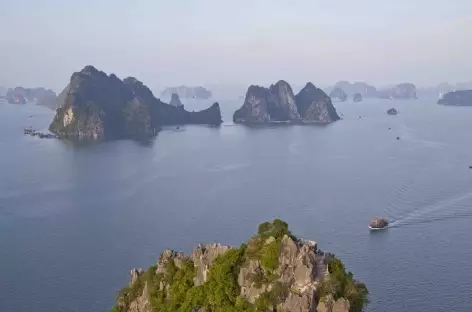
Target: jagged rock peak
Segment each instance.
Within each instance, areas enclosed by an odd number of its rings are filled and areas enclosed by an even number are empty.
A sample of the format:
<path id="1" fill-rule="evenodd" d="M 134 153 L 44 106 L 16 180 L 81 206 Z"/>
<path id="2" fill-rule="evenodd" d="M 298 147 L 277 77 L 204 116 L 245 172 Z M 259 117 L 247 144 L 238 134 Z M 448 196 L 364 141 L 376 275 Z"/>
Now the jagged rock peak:
<path id="1" fill-rule="evenodd" d="M 320 89 L 316 88 L 312 83 L 309 83 L 295 96 L 291 87 L 286 81 L 281 80 L 267 88 L 253 85 L 248 88 L 243 106 L 234 113 L 233 117 L 233 121 L 239 123 L 278 123 L 282 122 L 287 123 L 328 123 L 339 119 L 329 97 Z"/>
<path id="2" fill-rule="evenodd" d="M 220 243 L 214 243 L 212 244 L 200 244 L 196 246 L 192 253 L 191 257 L 196 268 L 196 274 L 194 280 L 194 284 L 197 286 L 204 284 L 208 279 L 208 275 L 210 267 L 214 260 L 219 256 L 223 254 L 232 248 L 231 246 L 219 244 Z"/>
<path id="3" fill-rule="evenodd" d="M 296 101 L 299 112 L 302 118 L 306 122 L 320 122 L 327 123 L 339 120 L 340 119 L 337 113 L 335 108 L 332 103 L 330 98 L 322 89 L 318 88 L 309 81 L 305 86 L 296 96 Z"/>
<path id="4" fill-rule="evenodd" d="M 287 82 L 284 80 L 280 80 L 275 83 L 276 84 L 271 84 L 269 88 L 269 89 L 274 88 L 283 89 L 288 91 L 289 92 L 293 93 L 292 89 L 288 82 Z"/>
<path id="5" fill-rule="evenodd" d="M 88 75 L 99 73 L 104 73 L 104 72 L 97 70 L 94 66 L 90 65 L 86 65 L 80 72 L 80 73 Z"/>
<path id="6" fill-rule="evenodd" d="M 316 90 L 317 88 L 313 83 L 309 82 L 308 81 L 302 90 Z"/>
<path id="7" fill-rule="evenodd" d="M 259 225 L 258 233 L 238 248 L 217 244 L 197 245 L 190 256 L 167 249 L 162 253 L 156 266 L 151 266 L 147 271 L 139 270 L 131 270 L 131 283 L 120 292 L 113 312 L 189 311 L 222 311 L 267 312 L 271 311 L 292 312 L 342 312 L 361 311 L 368 301 L 368 292 L 366 286 L 354 279 L 352 273 L 347 271 L 341 261 L 332 254 L 326 254 L 318 249 L 316 242 L 299 239 L 290 232 L 286 223 L 278 219 Z"/>
<path id="8" fill-rule="evenodd" d="M 143 83 L 141 81 L 134 77 L 130 77 L 132 76 L 128 77 L 127 76 L 124 80 L 123 78 L 123 83 L 127 85 L 141 85 L 142 87 Z"/>

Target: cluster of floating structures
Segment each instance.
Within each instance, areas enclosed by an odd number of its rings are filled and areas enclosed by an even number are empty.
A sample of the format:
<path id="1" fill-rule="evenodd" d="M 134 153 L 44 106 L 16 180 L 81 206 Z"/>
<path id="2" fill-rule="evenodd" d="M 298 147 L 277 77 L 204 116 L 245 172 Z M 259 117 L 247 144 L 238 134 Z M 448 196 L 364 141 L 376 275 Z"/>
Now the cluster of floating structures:
<path id="1" fill-rule="evenodd" d="M 32 128 L 26 128 L 25 127 L 24 132 L 25 135 L 36 136 L 42 139 L 53 139 L 58 137 L 54 134 L 48 133 L 43 133 L 36 130 Z"/>

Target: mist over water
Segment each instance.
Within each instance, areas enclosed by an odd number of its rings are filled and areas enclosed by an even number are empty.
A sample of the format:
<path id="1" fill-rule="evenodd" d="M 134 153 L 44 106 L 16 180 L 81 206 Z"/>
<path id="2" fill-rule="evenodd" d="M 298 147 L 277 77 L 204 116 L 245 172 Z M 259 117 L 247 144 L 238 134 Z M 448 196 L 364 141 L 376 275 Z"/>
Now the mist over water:
<path id="1" fill-rule="evenodd" d="M 255 232 L 259 223 L 278 217 L 288 222 L 294 234 L 318 241 L 320 248 L 336 253 L 359 280 L 368 284 L 371 302 L 367 311 L 472 311 L 472 283 L 472 241 L 469 234 L 472 214 L 472 148 L 470 141 L 472 109 L 467 107 L 449 107 L 436 105 L 434 100 L 398 101 L 366 100 L 359 103 L 334 103 L 343 120 L 327 126 L 248 127 L 231 124 L 232 113 L 243 102 L 222 100 L 220 104 L 225 122 L 220 128 L 197 126 L 167 127 L 151 142 L 146 144 L 125 140 L 100 144 L 78 145 L 58 140 L 43 140 L 23 135 L 23 127 L 46 129 L 54 113 L 48 109 L 31 105 L 0 105 L 0 147 L 2 151 L 0 189 L 0 311 L 108 311 L 114 302 L 116 292 L 128 282 L 130 268 L 150 266 L 166 247 L 189 252 L 196 243 L 215 241 L 238 245 Z M 367 226 L 373 216 L 386 216 L 393 222 L 387 230 L 370 233 Z M 198 110 L 209 105 L 211 101 L 183 101 L 187 110 Z M 387 116 L 386 109 L 394 106 L 400 113 L 396 116 Z"/>

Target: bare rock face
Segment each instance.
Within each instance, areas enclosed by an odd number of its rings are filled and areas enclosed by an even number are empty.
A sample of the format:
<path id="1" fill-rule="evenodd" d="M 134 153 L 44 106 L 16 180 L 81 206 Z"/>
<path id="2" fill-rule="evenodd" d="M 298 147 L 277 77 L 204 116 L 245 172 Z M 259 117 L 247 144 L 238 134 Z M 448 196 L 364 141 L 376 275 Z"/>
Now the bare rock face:
<path id="1" fill-rule="evenodd" d="M 216 243 L 214 244 L 208 244 L 204 245 L 200 244 L 194 249 L 191 257 L 196 268 L 196 275 L 194 279 L 194 284 L 197 286 L 204 284 L 207 280 L 209 270 L 212 263 L 214 259 L 220 255 L 226 252 L 232 248 L 226 245 Z"/>
<path id="2" fill-rule="evenodd" d="M 277 121 L 295 121 L 300 119 L 300 115 L 299 115 L 295 101 L 295 97 L 292 90 L 290 86 L 286 81 L 280 80 L 274 85 L 270 86 L 267 94 L 268 100 L 268 109 L 270 113 L 272 120 Z"/>
<path id="3" fill-rule="evenodd" d="M 279 273 L 281 282 L 285 284 L 290 284 L 294 288 L 300 290 L 311 287 L 316 282 L 317 277 L 322 278 L 322 275 L 318 276 L 318 272 L 317 270 L 318 266 L 317 261 L 324 261 L 316 256 L 316 243 L 311 241 L 301 242 L 296 242 L 291 238 L 289 236 L 285 235 L 282 240 L 281 245 L 281 250 L 279 260 L 280 265 L 278 273 Z"/>
<path id="4" fill-rule="evenodd" d="M 316 88 L 313 84 L 309 83 L 295 96 L 289 84 L 282 80 L 267 88 L 256 86 L 249 86 L 243 106 L 234 113 L 233 117 L 233 121 L 237 123 L 275 123 L 279 122 L 294 123 L 307 123 L 311 122 L 324 123 L 328 123 L 339 119 L 331 100 L 321 89 Z"/>
<path id="5" fill-rule="evenodd" d="M 316 302 L 316 294 L 314 290 L 309 290 L 299 294 L 291 292 L 288 297 L 282 305 L 281 310 L 285 312 L 316 312 L 317 303 Z"/>
<path id="6" fill-rule="evenodd" d="M 267 122 L 271 120 L 271 118 L 268 107 L 268 99 L 267 97 L 268 89 L 258 86 L 250 86 L 247 92 L 243 106 L 234 113 L 233 118 L 233 122 L 241 122 L 254 123 Z"/>
<path id="7" fill-rule="evenodd" d="M 176 252 L 170 249 L 167 249 L 162 253 L 157 265 L 156 273 L 165 273 L 166 271 L 166 266 L 169 262 L 173 262 L 176 267 L 182 269 L 180 268 L 183 268 L 184 261 L 188 258 L 181 252 Z"/>
<path id="8" fill-rule="evenodd" d="M 262 276 L 264 271 L 261 266 L 259 262 L 254 260 L 250 260 L 246 265 L 241 268 L 238 277 L 238 283 L 241 288 L 241 296 L 253 304 L 257 298 L 263 293 L 269 289 L 269 285 L 257 285 L 253 280 L 253 276 Z"/>
<path id="9" fill-rule="evenodd" d="M 132 269 L 130 272 L 131 280 L 130 285 L 134 284 L 143 273 L 144 271 L 141 269 Z"/>
<path id="10" fill-rule="evenodd" d="M 152 309 L 149 297 L 149 292 L 147 283 L 145 283 L 142 293 L 143 294 L 136 299 L 136 300 L 132 301 L 129 308 L 129 312 L 144 312 L 153 311 L 150 309 Z"/>
<path id="11" fill-rule="evenodd" d="M 238 278 L 238 282 L 241 288 L 241 296 L 253 304 L 263 293 L 272 290 L 275 284 L 283 285 L 289 291 L 279 307 L 283 311 L 298 311 L 302 312 L 315 311 L 317 304 L 317 298 L 316 294 L 319 281 L 323 280 L 326 269 L 324 258 L 316 253 L 316 243 L 312 241 L 296 241 L 286 235 L 281 239 L 280 252 L 278 262 L 278 267 L 272 274 L 278 278 L 272 283 L 263 283 L 258 285 L 254 280 L 254 276 L 267 276 L 267 274 L 259 261 L 255 260 L 250 261 L 241 267 Z M 264 243 L 267 244 L 271 243 L 270 239 Z"/>

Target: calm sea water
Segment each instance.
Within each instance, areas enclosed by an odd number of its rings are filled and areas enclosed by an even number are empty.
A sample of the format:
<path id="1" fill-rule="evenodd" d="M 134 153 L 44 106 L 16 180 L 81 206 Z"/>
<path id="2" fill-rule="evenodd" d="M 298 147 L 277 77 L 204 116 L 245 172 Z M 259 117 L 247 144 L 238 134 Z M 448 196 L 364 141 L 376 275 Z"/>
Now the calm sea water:
<path id="1" fill-rule="evenodd" d="M 31 311 L 40 312 L 63 311 L 108 311 L 114 302 L 116 292 L 128 282 L 128 271 L 134 267 L 146 267 L 154 262 L 162 250 L 169 247 L 189 252 L 196 243 L 217 241 L 237 245 L 254 233 L 259 223 L 276 217 L 286 220 L 295 234 L 318 241 L 320 248 L 336 253 L 356 276 L 368 285 L 372 301 L 367 311 L 472 311 L 472 169 L 472 108 L 438 106 L 434 100 L 400 101 L 368 100 L 360 103 L 335 103 L 344 120 L 325 127 L 307 126 L 252 128 L 226 123 L 218 129 L 201 126 L 188 126 L 163 130 L 153 142 L 146 144 L 126 140 L 82 146 L 56 140 L 44 140 L 22 135 L 23 128 L 29 126 L 45 130 L 53 116 L 53 111 L 37 106 L 0 104 L 0 311 Z M 386 216 L 395 221 L 393 227 L 383 232 L 369 233 L 367 226 L 373 215 Z M 237 101 L 220 101 L 226 120 L 231 120 L 232 111 L 241 104 Z M 210 103 L 194 102 L 186 104 L 187 109 L 198 109 Z M 394 105 L 399 111 L 399 116 L 387 116 L 385 111 Z"/>

